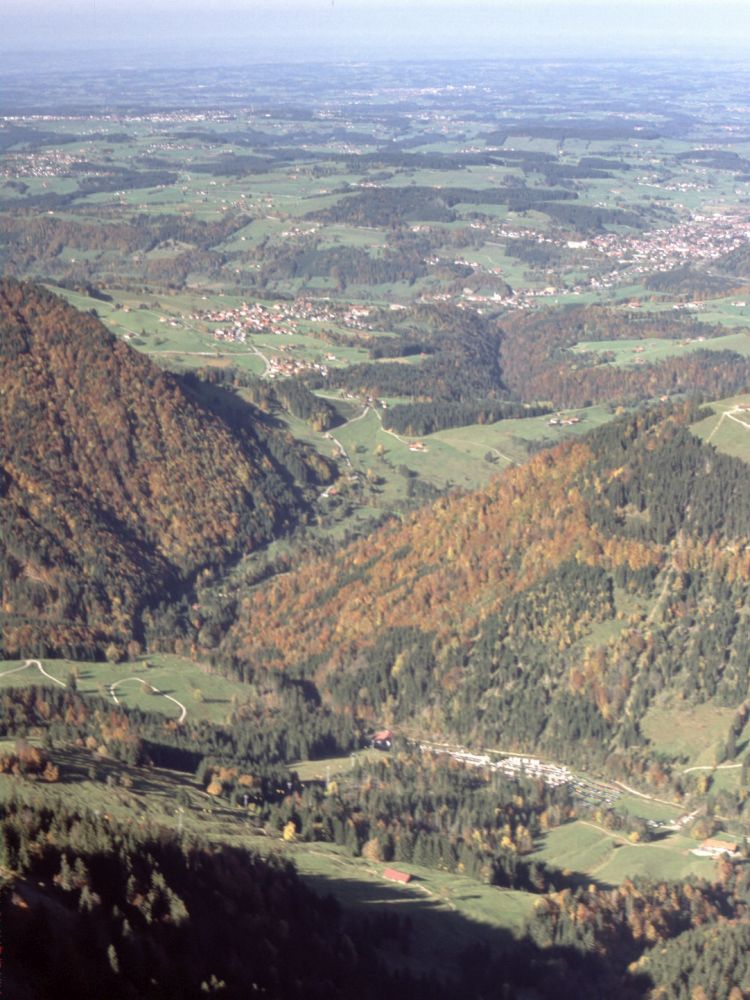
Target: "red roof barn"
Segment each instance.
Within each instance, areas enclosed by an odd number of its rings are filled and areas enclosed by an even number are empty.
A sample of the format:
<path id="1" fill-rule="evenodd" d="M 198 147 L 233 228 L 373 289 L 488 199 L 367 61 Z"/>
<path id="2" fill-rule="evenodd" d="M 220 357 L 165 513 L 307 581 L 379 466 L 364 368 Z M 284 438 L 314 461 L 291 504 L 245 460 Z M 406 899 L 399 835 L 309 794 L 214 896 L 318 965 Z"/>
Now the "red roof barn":
<path id="1" fill-rule="evenodd" d="M 391 868 L 386 868 L 383 873 L 383 877 L 389 880 L 405 884 L 409 883 L 412 879 L 412 874 L 404 872 Z"/>

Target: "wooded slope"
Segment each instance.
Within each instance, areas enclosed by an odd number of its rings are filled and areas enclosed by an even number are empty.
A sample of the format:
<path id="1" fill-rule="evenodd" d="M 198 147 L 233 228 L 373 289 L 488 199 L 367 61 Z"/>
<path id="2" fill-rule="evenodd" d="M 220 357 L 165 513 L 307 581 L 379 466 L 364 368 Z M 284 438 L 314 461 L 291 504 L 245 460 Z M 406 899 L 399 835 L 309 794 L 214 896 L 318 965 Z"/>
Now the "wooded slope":
<path id="1" fill-rule="evenodd" d="M 177 592 L 197 571 L 266 542 L 301 510 L 304 499 L 271 446 L 272 436 L 246 407 L 244 419 L 231 428 L 172 376 L 110 334 L 96 318 L 82 314 L 39 287 L 7 281 L 0 285 L 0 379 L 2 383 L 0 496 L 2 591 L 6 655 L 58 651 L 71 655 L 92 655 L 107 639 L 138 637 L 140 609 Z"/>
<path id="2" fill-rule="evenodd" d="M 248 595 L 222 650 L 224 659 L 249 678 L 263 665 L 313 678 L 332 702 L 360 717 L 397 723 L 420 732 L 439 732 L 500 746 L 539 747 L 567 755 L 589 743 L 594 753 L 640 743 L 639 721 L 659 692 L 667 688 L 695 701 L 714 700 L 738 706 L 747 695 L 750 561 L 750 468 L 699 442 L 687 428 L 697 412 L 687 406 L 620 419 L 580 441 L 545 452 L 475 494 L 445 498 L 405 521 L 386 528 L 324 560 L 310 562 Z"/>

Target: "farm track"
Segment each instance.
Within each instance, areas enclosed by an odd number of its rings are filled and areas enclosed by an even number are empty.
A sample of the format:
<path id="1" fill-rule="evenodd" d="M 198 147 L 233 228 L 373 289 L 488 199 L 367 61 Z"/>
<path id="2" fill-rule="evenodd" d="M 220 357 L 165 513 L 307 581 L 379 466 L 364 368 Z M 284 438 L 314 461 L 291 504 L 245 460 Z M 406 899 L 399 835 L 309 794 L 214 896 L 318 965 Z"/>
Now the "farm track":
<path id="1" fill-rule="evenodd" d="M 150 689 L 152 693 L 160 695 L 176 704 L 181 710 L 181 714 L 177 721 L 179 723 L 183 723 L 187 716 L 187 709 L 185 705 L 172 696 L 163 692 L 151 685 L 144 679 L 134 676 L 130 676 L 114 682 L 110 685 L 110 694 L 115 704 L 120 706 L 120 702 L 115 693 L 115 689 L 127 681 L 136 681 Z"/>
<path id="2" fill-rule="evenodd" d="M 66 684 L 54 677 L 46 671 L 39 660 L 33 659 L 28 659 L 21 667 L 17 667 L 0 674 L 0 678 L 23 671 L 32 666 L 36 666 L 42 675 L 55 684 L 61 687 L 65 688 Z"/>
<path id="3" fill-rule="evenodd" d="M 749 424 L 735 415 L 739 412 L 743 412 L 743 408 L 738 407 L 734 407 L 723 412 L 719 420 L 707 438 L 705 443 L 710 443 L 714 436 L 720 429 L 725 419 L 729 419 L 738 424 L 746 430 L 750 431 L 750 424 Z"/>
<path id="4" fill-rule="evenodd" d="M 515 465 L 515 460 L 500 451 L 496 448 L 488 445 L 486 449 L 510 465 Z M 471 442 L 464 439 L 455 439 L 455 443 L 469 445 L 476 444 L 476 442 Z"/>

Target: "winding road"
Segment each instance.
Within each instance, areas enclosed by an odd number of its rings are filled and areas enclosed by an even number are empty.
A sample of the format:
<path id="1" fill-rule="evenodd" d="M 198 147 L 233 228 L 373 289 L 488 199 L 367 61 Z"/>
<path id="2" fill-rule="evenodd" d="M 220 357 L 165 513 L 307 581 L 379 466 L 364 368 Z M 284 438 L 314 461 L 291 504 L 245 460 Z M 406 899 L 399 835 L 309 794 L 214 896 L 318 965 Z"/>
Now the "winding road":
<path id="1" fill-rule="evenodd" d="M 109 689 L 112 698 L 116 705 L 121 705 L 114 691 L 122 684 L 129 681 L 135 681 L 150 689 L 153 693 L 158 694 L 176 704 L 181 710 L 181 714 L 177 721 L 182 724 L 187 716 L 187 709 L 185 705 L 172 696 L 161 691 L 142 678 L 134 676 L 129 676 L 112 683 Z"/>
<path id="2" fill-rule="evenodd" d="M 323 434 L 324 438 L 333 442 L 338 448 L 342 457 L 349 467 L 353 469 L 353 465 L 349 456 L 342 443 L 329 431 Z M 362 419 L 367 415 L 371 408 L 369 404 L 366 404 L 362 412 L 349 420 L 338 428 L 339 432 L 354 423 Z M 320 496 L 328 496 L 328 490 L 327 490 Z"/>
<path id="3" fill-rule="evenodd" d="M 55 684 L 61 687 L 66 687 L 65 683 L 54 677 L 46 671 L 39 660 L 33 659 L 28 659 L 22 666 L 0 673 L 0 678 L 23 671 L 35 665 L 42 675 Z"/>
<path id="4" fill-rule="evenodd" d="M 151 688 L 153 692 L 173 702 L 182 711 L 177 721 L 181 724 L 187 716 L 187 707 L 175 698 L 159 690 L 140 677 L 130 676 L 121 679 L 111 684 L 109 690 L 111 697 L 116 705 L 121 704 L 114 690 L 126 681 L 136 681 Z M 40 661 L 35 659 L 29 659 L 22 665 L 0 673 L 0 678 L 22 672 L 31 667 L 36 667 L 43 676 L 59 687 L 65 688 L 66 684 L 48 673 Z"/>
<path id="5" fill-rule="evenodd" d="M 750 431 L 750 424 L 749 424 L 735 415 L 740 412 L 748 412 L 744 406 L 737 406 L 723 412 L 719 420 L 707 438 L 705 443 L 709 443 L 720 428 L 726 418 L 730 419 L 741 426 L 746 430 Z"/>

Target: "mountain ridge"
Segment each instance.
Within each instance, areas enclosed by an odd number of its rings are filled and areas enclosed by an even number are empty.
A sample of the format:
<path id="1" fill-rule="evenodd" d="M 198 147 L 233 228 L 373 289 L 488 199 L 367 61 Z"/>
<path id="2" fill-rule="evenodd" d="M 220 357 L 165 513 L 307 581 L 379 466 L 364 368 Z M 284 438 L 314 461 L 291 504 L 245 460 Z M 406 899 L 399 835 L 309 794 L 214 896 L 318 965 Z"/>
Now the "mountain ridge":
<path id="1" fill-rule="evenodd" d="M 700 410 L 687 402 L 624 417 L 579 440 L 543 452 L 476 493 L 443 498 L 402 522 L 264 585 L 246 597 L 217 657 L 249 680 L 263 670 L 282 670 L 314 680 L 331 703 L 359 718 L 385 721 L 417 732 L 442 734 L 476 744 L 539 749 L 568 758 L 572 752 L 601 754 L 645 744 L 639 724 L 658 693 L 666 688 L 689 700 L 739 706 L 746 696 L 750 584 L 750 468 L 700 442 L 688 429 Z"/>
<path id="2" fill-rule="evenodd" d="M 268 444 L 273 434 L 248 405 L 244 428 L 234 430 L 182 386 L 179 379 L 111 335 L 96 318 L 78 312 L 42 288 L 7 280 L 0 285 L 0 337 L 3 391 L 2 434 L 6 443 L 2 464 L 4 540 L 2 545 L 6 652 L 20 654 L 53 651 L 90 654 L 108 640 L 139 635 L 142 608 L 181 590 L 200 571 L 260 546 L 288 527 L 307 508 L 303 489 L 284 475 Z M 320 461 L 309 470 L 311 483 L 328 470 Z"/>

